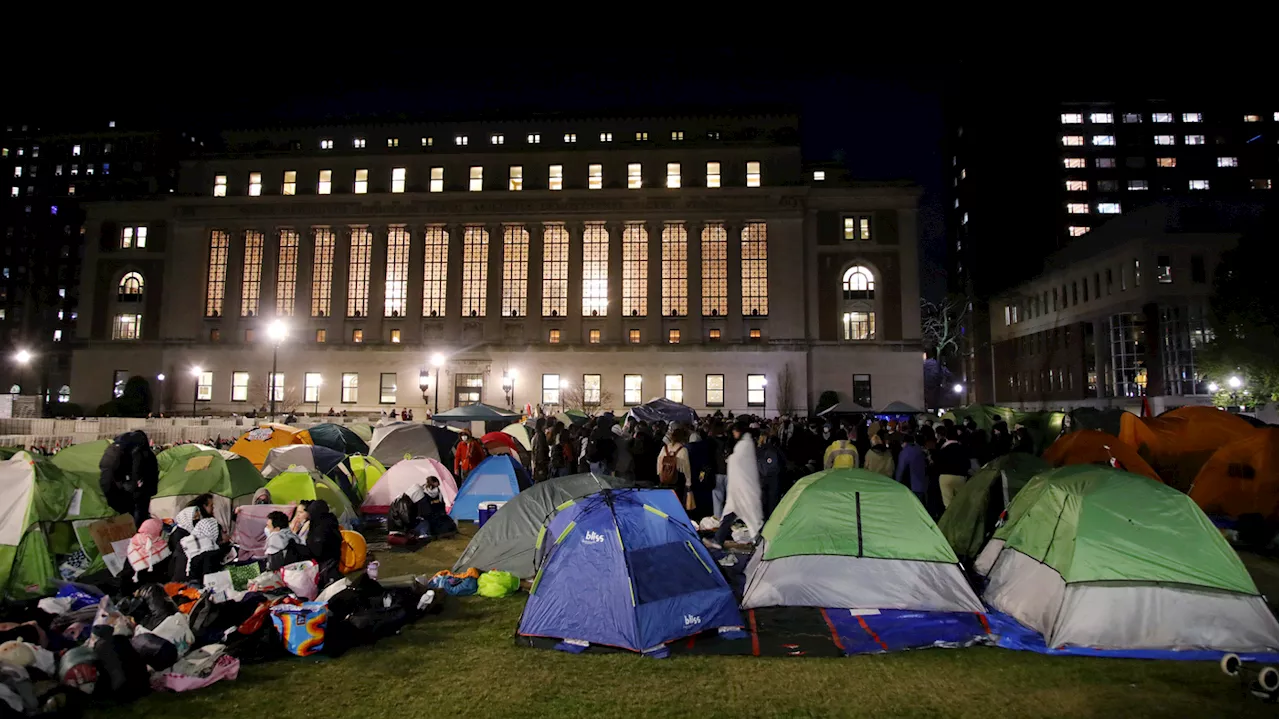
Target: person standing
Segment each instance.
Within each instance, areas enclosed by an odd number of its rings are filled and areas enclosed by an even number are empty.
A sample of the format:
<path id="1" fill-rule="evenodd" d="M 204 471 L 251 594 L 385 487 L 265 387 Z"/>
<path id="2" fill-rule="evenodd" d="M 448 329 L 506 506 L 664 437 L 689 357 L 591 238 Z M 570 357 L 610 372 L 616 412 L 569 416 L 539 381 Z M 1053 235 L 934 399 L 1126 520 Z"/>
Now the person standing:
<path id="1" fill-rule="evenodd" d="M 927 506 L 928 480 L 928 460 L 924 451 L 916 442 L 916 435 L 908 433 L 903 436 L 903 446 L 898 458 L 895 474 L 895 479 L 910 488 L 923 505 Z"/>
<path id="2" fill-rule="evenodd" d="M 970 465 L 968 450 L 959 440 L 959 433 L 956 427 L 950 426 L 945 429 L 945 438 L 941 447 L 938 451 L 939 491 L 944 510 L 967 481 Z"/>
<path id="3" fill-rule="evenodd" d="M 149 504 L 158 489 L 158 463 L 146 434 L 139 429 L 118 436 L 108 448 L 100 461 L 100 486 L 110 507 L 117 512 L 131 515 L 137 529 L 150 517 Z"/>
<path id="4" fill-rule="evenodd" d="M 761 488 L 755 441 L 750 428 L 745 422 L 739 422 L 733 429 L 735 444 L 728 460 L 728 491 L 721 522 L 714 539 L 707 541 L 707 546 L 716 549 L 722 549 L 724 544 L 732 535 L 733 524 L 740 519 L 745 523 L 753 541 L 759 534 L 764 522 L 762 513 Z"/>
<path id="5" fill-rule="evenodd" d="M 824 454 L 823 463 L 825 469 L 849 469 L 858 467 L 858 453 L 853 443 L 849 442 L 844 429 L 836 429 L 833 435 L 834 440 Z"/>
<path id="6" fill-rule="evenodd" d="M 464 430 L 460 434 L 459 441 L 455 449 L 454 473 L 462 482 L 470 473 L 485 457 L 485 453 L 483 447 L 479 441 L 473 437 L 469 431 Z"/>
<path id="7" fill-rule="evenodd" d="M 763 513 L 762 518 L 766 521 L 780 501 L 784 471 L 786 466 L 786 459 L 782 451 L 780 438 L 770 429 L 763 430 L 757 454 L 758 469 L 762 487 Z"/>
<path id="8" fill-rule="evenodd" d="M 660 487 L 674 490 L 683 505 L 691 488 L 692 470 L 686 445 L 690 433 L 682 427 L 677 427 L 670 435 L 669 442 L 659 451 L 656 468 Z"/>
<path id="9" fill-rule="evenodd" d="M 531 445 L 533 479 L 535 483 L 545 481 L 549 475 L 550 449 L 548 443 L 545 425 L 545 418 L 540 417 L 536 419 Z"/>
<path id="10" fill-rule="evenodd" d="M 871 435 L 871 445 L 863 460 L 864 470 L 883 475 L 891 479 L 895 477 L 895 463 L 891 452 L 885 440 L 886 431 L 882 429 L 878 433 Z"/>

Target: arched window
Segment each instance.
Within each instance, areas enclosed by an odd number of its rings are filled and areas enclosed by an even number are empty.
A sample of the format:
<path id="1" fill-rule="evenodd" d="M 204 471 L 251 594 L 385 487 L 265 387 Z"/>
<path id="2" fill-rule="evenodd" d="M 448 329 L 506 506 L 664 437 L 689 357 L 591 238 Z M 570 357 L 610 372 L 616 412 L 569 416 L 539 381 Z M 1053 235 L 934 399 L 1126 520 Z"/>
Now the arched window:
<path id="1" fill-rule="evenodd" d="M 876 277 L 871 269 L 860 265 L 854 265 L 845 271 L 842 282 L 842 313 L 843 339 L 847 341 L 874 340 L 876 331 L 875 322 L 876 311 L 875 294 Z"/>
<path id="2" fill-rule="evenodd" d="M 843 282 L 844 300 L 874 300 L 875 294 L 875 280 L 873 275 L 866 267 L 855 265 L 847 270 L 844 275 Z"/>
<path id="3" fill-rule="evenodd" d="M 71 391 L 70 386 L 64 385 L 58 390 L 58 396 L 57 401 L 60 403 L 70 403 Z"/>
<path id="4" fill-rule="evenodd" d="M 125 274 L 118 285 L 118 300 L 126 302 L 137 301 L 141 300 L 144 288 L 144 280 L 141 274 L 135 271 Z"/>

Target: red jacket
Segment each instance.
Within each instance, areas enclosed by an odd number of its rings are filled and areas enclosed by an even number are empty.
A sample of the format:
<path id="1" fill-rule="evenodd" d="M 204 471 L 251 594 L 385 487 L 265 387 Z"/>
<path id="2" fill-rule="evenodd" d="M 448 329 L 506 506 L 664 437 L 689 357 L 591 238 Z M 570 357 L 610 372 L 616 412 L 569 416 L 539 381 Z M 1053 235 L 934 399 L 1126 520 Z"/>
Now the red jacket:
<path id="1" fill-rule="evenodd" d="M 455 449 L 454 473 L 457 477 L 475 468 L 486 457 L 483 447 L 479 441 L 473 438 L 465 442 L 459 443 Z"/>

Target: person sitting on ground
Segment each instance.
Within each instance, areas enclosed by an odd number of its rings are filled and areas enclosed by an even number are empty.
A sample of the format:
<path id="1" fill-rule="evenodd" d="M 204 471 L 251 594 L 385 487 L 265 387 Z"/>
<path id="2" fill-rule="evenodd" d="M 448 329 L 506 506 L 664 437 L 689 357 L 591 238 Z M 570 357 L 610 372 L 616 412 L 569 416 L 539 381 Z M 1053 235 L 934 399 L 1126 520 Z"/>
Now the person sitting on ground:
<path id="1" fill-rule="evenodd" d="M 172 551 L 163 538 L 163 524 L 159 519 L 152 518 L 143 522 L 139 530 L 131 539 L 128 547 L 127 558 L 134 573 L 134 580 L 139 585 L 150 582 L 162 583 L 167 581 L 170 573 L 168 563 Z"/>
<path id="2" fill-rule="evenodd" d="M 419 503 L 419 511 L 422 516 L 428 517 L 447 513 L 444 498 L 441 490 L 439 477 L 434 476 L 427 476 L 423 499 Z"/>
<path id="3" fill-rule="evenodd" d="M 171 582 L 184 582 L 187 578 L 188 557 L 180 541 L 189 536 L 194 530 L 195 526 L 201 519 L 213 516 L 213 494 L 206 493 L 197 496 L 190 501 L 185 508 L 179 511 L 175 518 L 175 529 L 169 534 L 168 543 L 172 559 L 170 573 Z"/>
<path id="4" fill-rule="evenodd" d="M 255 492 L 252 499 L 252 504 L 257 505 L 267 505 L 272 503 L 270 492 L 264 486 Z"/>
<path id="5" fill-rule="evenodd" d="M 288 516 L 284 513 L 279 511 L 273 511 L 267 517 L 268 522 L 266 528 L 266 553 L 267 567 L 268 571 L 274 571 L 293 563 L 309 559 L 310 555 L 301 538 L 289 528 L 290 521 Z"/>
<path id="6" fill-rule="evenodd" d="M 297 508 L 290 523 L 290 530 L 296 534 L 305 543 L 309 533 L 310 524 L 308 510 L 312 500 L 303 500 L 298 503 Z"/>
<path id="7" fill-rule="evenodd" d="M 871 445 L 864 459 L 864 469 L 894 479 L 895 471 L 895 463 L 891 452 L 885 440 L 887 433 L 883 428 L 878 433 L 871 435 Z"/>
<path id="8" fill-rule="evenodd" d="M 824 469 L 856 468 L 858 464 L 858 455 L 857 450 L 852 442 L 848 441 L 846 431 L 842 429 L 836 429 L 832 435 L 834 440 L 824 453 Z"/>
<path id="9" fill-rule="evenodd" d="M 341 556 L 342 541 L 341 529 L 337 517 L 333 515 L 326 501 L 321 499 L 311 501 L 307 508 L 310 526 L 305 540 L 307 548 L 319 565 L 319 588 L 321 589 L 342 578 L 339 568 Z"/>
<path id="10" fill-rule="evenodd" d="M 225 556 L 230 546 L 221 527 L 216 519 L 210 517 L 199 520 L 190 536 L 182 538 L 181 543 L 187 558 L 187 583 L 194 585 L 203 584 L 204 577 L 220 570 Z"/>

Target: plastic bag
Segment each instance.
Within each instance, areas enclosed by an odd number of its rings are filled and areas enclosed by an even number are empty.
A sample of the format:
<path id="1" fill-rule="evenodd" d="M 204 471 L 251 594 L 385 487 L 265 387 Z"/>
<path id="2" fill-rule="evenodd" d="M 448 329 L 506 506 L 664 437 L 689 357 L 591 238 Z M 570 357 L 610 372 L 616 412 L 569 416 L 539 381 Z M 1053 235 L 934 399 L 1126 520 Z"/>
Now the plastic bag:
<path id="1" fill-rule="evenodd" d="M 223 679 L 229 679 L 233 680 L 237 678 L 240 665 L 239 659 L 228 655 L 222 655 L 216 660 L 208 674 L 203 676 L 194 676 L 178 673 L 166 672 L 153 674 L 151 685 L 154 690 L 168 690 L 176 692 L 180 692 L 203 688 Z"/>
<path id="2" fill-rule="evenodd" d="M 481 596 L 494 598 L 505 597 L 519 590 L 520 579 L 510 572 L 492 570 L 479 576 L 477 593 Z"/>
<path id="3" fill-rule="evenodd" d="M 319 566 L 315 561 L 309 560 L 303 562 L 299 562 L 282 567 L 279 571 L 281 578 L 288 589 L 299 597 L 308 600 L 314 599 L 318 593 Z"/>
<path id="4" fill-rule="evenodd" d="M 301 605 L 279 604 L 270 609 L 273 625 L 280 635 L 286 650 L 297 656 L 310 656 L 324 649 L 325 632 L 330 615 L 327 605 L 317 602 L 307 602 Z"/>
<path id="5" fill-rule="evenodd" d="M 55 596 L 62 599 L 70 599 L 70 610 L 73 611 L 98 604 L 103 595 L 100 593 L 94 593 L 80 585 L 69 585 L 61 587 Z"/>
<path id="6" fill-rule="evenodd" d="M 268 592 L 286 587 L 285 583 L 278 571 L 271 571 L 261 573 L 249 581 L 246 587 L 246 591 Z"/>
<path id="7" fill-rule="evenodd" d="M 168 617 L 153 630 L 149 630 L 144 627 L 138 627 L 137 634 L 155 634 L 172 643 L 177 651 L 178 658 L 184 656 L 190 649 L 195 640 L 189 624 L 189 618 L 186 614 L 176 613 Z"/>

